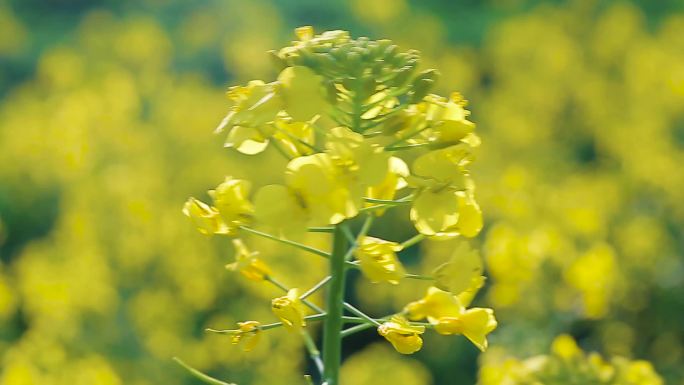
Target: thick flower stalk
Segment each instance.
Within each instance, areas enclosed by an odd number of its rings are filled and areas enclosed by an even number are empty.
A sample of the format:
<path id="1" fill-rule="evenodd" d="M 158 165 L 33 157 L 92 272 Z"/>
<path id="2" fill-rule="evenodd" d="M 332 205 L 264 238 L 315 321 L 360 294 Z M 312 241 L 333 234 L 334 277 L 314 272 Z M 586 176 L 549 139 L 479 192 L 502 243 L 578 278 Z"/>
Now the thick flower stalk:
<path id="1" fill-rule="evenodd" d="M 482 214 L 475 198 L 475 186 L 469 171 L 474 149 L 480 142 L 462 96 L 456 92 L 447 98 L 430 93 L 440 74 L 435 70 L 420 71 L 417 51 L 402 52 L 389 40 L 352 39 L 346 31 L 329 31 L 316 36 L 310 26 L 296 29 L 297 39 L 292 45 L 270 53 L 280 72 L 276 80 L 268 83 L 258 80 L 228 89 L 229 112 L 215 131 L 226 136 L 225 146 L 248 155 L 256 155 L 271 147 L 287 158 L 281 183 L 252 187 L 252 182 L 227 176 L 224 182 L 209 192 L 210 203 L 190 197 L 183 210 L 203 234 L 233 237 L 235 260 L 226 267 L 254 281 L 272 285 L 282 293 L 271 301 L 272 312 L 279 321 L 268 324 L 251 321 L 240 322 L 235 329 L 211 331 L 227 334 L 249 351 L 264 331 L 283 326 L 301 336 L 320 373 L 314 375 L 322 385 L 339 385 L 342 338 L 373 326 L 400 354 L 411 354 L 423 348 L 422 334 L 431 330 L 443 335 L 463 335 L 481 350 L 487 349 L 487 335 L 497 326 L 492 309 L 469 308 L 470 302 L 484 282 L 482 260 L 464 241 L 431 276 L 412 274 L 402 265 L 402 251 L 424 240 L 436 241 L 475 237 L 482 228 Z M 434 281 L 425 296 L 382 318 L 372 318 L 346 301 L 344 296 L 347 271 L 358 268 L 367 280 L 397 285 L 407 278 Z M 329 260 L 329 269 L 318 284 L 306 291 L 281 285 L 268 265 L 245 242 L 247 235 L 266 238 Z M 372 236 L 374 219 L 399 206 L 407 206 L 417 234 L 408 240 L 389 240 Z M 321 250 L 302 243 L 306 232 L 326 232 L 332 235 L 330 250 Z M 310 323 L 323 321 L 320 353 L 308 329 Z M 325 306 L 321 308 L 306 299 L 321 288 L 327 290 Z"/>

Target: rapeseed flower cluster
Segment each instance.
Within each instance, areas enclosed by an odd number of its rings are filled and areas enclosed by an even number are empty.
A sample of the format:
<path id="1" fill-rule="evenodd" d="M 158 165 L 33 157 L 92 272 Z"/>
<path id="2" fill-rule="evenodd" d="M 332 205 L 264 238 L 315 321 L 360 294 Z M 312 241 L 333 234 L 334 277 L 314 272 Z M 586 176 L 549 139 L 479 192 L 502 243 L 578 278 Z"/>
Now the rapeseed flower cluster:
<path id="1" fill-rule="evenodd" d="M 251 349 L 260 330 L 283 326 L 303 335 L 312 358 L 319 368 L 322 384 L 338 385 L 340 338 L 372 326 L 399 352 L 408 355 L 421 349 L 426 327 L 443 335 L 462 334 L 483 352 L 487 347 L 487 336 L 497 325 L 492 309 L 466 308 L 484 281 L 481 258 L 464 243 L 430 276 L 410 274 L 401 262 L 400 252 L 425 239 L 437 241 L 476 236 L 481 231 L 483 221 L 469 167 L 480 141 L 469 118 L 466 100 L 457 92 L 446 98 L 430 93 L 440 74 L 434 70 L 419 71 L 419 54 L 413 50 L 402 52 L 389 40 L 352 39 L 346 31 L 330 31 L 315 35 L 311 26 L 296 29 L 297 41 L 271 55 L 280 73 L 274 82 L 255 81 L 228 89 L 228 113 L 214 132 L 225 136 L 225 146 L 247 155 L 256 155 L 271 148 L 285 158 L 281 182 L 252 188 L 252 181 L 228 175 L 224 182 L 209 192 L 210 202 L 190 197 L 182 210 L 203 234 L 232 237 L 236 261 L 226 266 L 251 280 L 271 283 L 287 294 L 272 300 L 271 311 L 280 321 L 266 326 L 252 321 L 238 324 L 239 328 L 217 331 L 232 335 L 234 344 L 249 339 L 244 348 Z M 370 282 L 397 285 L 406 278 L 434 281 L 424 298 L 408 304 L 402 311 L 379 318 L 371 317 L 344 300 L 345 274 L 357 268 Z M 330 259 L 330 273 L 307 292 L 281 285 L 265 262 L 248 246 L 250 237 L 265 238 Z M 373 221 L 391 209 L 407 206 L 417 235 L 403 242 L 371 236 Z M 332 233 L 332 251 L 321 250 L 302 242 L 310 232 Z M 322 359 L 305 328 L 312 321 L 324 321 Z M 306 298 L 327 285 L 327 300 L 323 309 Z M 344 330 L 343 323 L 358 324 Z"/>

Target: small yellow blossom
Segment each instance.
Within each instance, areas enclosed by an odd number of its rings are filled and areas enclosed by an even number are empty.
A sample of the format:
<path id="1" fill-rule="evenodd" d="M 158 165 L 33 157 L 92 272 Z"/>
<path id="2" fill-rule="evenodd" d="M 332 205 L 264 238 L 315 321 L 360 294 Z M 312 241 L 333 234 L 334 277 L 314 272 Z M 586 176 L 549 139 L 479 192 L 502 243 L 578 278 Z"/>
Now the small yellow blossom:
<path id="1" fill-rule="evenodd" d="M 464 108 L 466 104 L 459 93 L 454 93 L 449 100 L 435 95 L 429 95 L 425 99 L 428 105 L 426 108 L 426 120 L 433 125 L 432 133 L 434 134 L 433 140 L 440 143 L 448 143 L 455 144 L 464 138 L 476 128 L 474 124 L 466 119 L 470 112 Z"/>
<path id="2" fill-rule="evenodd" d="M 575 357 L 579 357 L 583 356 L 582 350 L 578 346 L 575 340 L 570 336 L 566 334 L 562 334 L 555 338 L 551 346 L 552 353 L 559 357 L 564 359 L 569 360 Z"/>
<path id="3" fill-rule="evenodd" d="M 317 154 L 296 158 L 289 162 L 286 171 L 286 180 L 288 187 L 292 189 L 307 211 L 311 224 L 317 225 L 324 224 L 337 224 L 345 219 L 356 216 L 362 204 L 362 192 L 349 189 L 340 176 L 337 169 L 330 156 L 325 153 L 317 153 Z"/>
<path id="4" fill-rule="evenodd" d="M 486 349 L 488 344 L 486 336 L 497 327 L 497 322 L 491 309 L 477 308 L 466 309 L 457 297 L 448 292 L 439 289 L 435 287 L 430 287 L 424 299 L 408 304 L 403 311 L 408 315 L 409 319 L 416 320 L 427 318 L 430 323 L 434 325 L 437 332 L 444 335 L 461 334 L 467 338 L 482 351 Z"/>
<path id="5" fill-rule="evenodd" d="M 238 271 L 248 279 L 256 281 L 263 281 L 267 276 L 271 274 L 270 268 L 261 260 L 255 256 L 259 253 L 250 251 L 240 239 L 233 239 L 233 244 L 235 248 L 235 256 L 236 262 L 226 265 L 226 268 L 232 271 Z"/>
<path id="6" fill-rule="evenodd" d="M 439 190 L 426 189 L 418 192 L 413 201 L 410 213 L 410 217 L 419 232 L 435 239 L 447 239 L 462 235 L 466 237 L 473 237 L 480 233 L 483 225 L 481 208 L 469 193 L 460 191 L 451 191 L 447 189 Z"/>
<path id="7" fill-rule="evenodd" d="M 229 130 L 228 137 L 224 145 L 228 147 L 233 147 L 240 152 L 251 155 L 262 152 L 268 143 L 268 139 L 273 129 L 268 125 L 275 120 L 277 113 L 284 107 L 281 98 L 277 95 L 274 83 L 266 84 L 260 80 L 250 81 L 245 87 L 236 86 L 229 89 L 227 96 L 231 103 L 228 114 L 216 129 L 215 133 L 220 133 L 227 129 Z"/>
<path id="8" fill-rule="evenodd" d="M 389 321 L 384 323 L 378 327 L 378 333 L 390 342 L 399 353 L 406 354 L 411 354 L 416 352 L 421 349 L 423 342 L 420 335 L 424 333 L 425 329 L 423 326 L 412 326 L 404 317 L 396 315 L 392 317 Z"/>
<path id="9" fill-rule="evenodd" d="M 359 183 L 365 186 L 381 183 L 386 176 L 389 165 L 388 161 L 389 155 L 383 151 L 382 147 L 374 144 L 364 138 L 361 134 L 354 132 L 350 128 L 340 126 L 334 128 L 328 132 L 326 146 L 328 153 L 337 165 L 347 170 L 347 172 L 352 173 L 355 180 Z"/>
<path id="10" fill-rule="evenodd" d="M 242 342 L 242 349 L 246 352 L 253 350 L 260 338 L 260 328 L 261 324 L 257 321 L 247 321 L 243 322 L 238 322 L 238 329 L 233 331 L 231 339 L 232 344 L 236 345 Z"/>
<path id="11" fill-rule="evenodd" d="M 294 122 L 283 119 L 279 119 L 274 124 L 276 129 L 271 139 L 276 140 L 280 143 L 283 150 L 293 157 L 297 157 L 305 155 L 309 155 L 313 153 L 311 146 L 315 144 L 315 133 L 310 122 Z"/>
<path id="12" fill-rule="evenodd" d="M 408 177 L 409 183 L 417 189 L 410 213 L 410 217 L 418 231 L 423 234 L 438 239 L 446 239 L 461 235 L 468 237 L 474 237 L 479 233 L 482 227 L 482 214 L 479 206 L 473 197 L 473 183 L 465 167 L 471 162 L 472 158 L 468 145 L 462 143 L 447 148 L 430 152 L 416 159 L 413 165 L 413 174 Z"/>
<path id="13" fill-rule="evenodd" d="M 406 272 L 403 266 L 395 253 L 401 250 L 401 246 L 397 243 L 367 236 L 360 241 L 359 247 L 355 250 L 354 254 L 360 264 L 360 268 L 365 277 L 374 282 L 388 282 L 394 284 L 398 284 L 400 279 L 403 278 Z"/>
<path id="14" fill-rule="evenodd" d="M 650 385 L 662 385 L 663 381 L 655 371 L 652 364 L 650 362 L 642 360 L 637 360 L 629 362 L 625 359 L 620 360 L 614 360 L 617 366 L 622 366 L 623 370 L 623 376 L 625 383 L 629 384 Z"/>
<path id="15" fill-rule="evenodd" d="M 282 321 L 284 325 L 292 329 L 298 329 L 307 325 L 304 318 L 301 300 L 299 298 L 299 290 L 295 288 L 289 290 L 286 296 L 279 297 L 272 300 L 271 308 L 273 313 Z"/>
<path id="16" fill-rule="evenodd" d="M 248 198 L 251 187 L 251 183 L 247 180 L 237 179 L 227 176 L 224 182 L 217 186 L 215 190 L 210 190 L 208 194 L 212 197 L 215 206 L 226 223 L 236 227 L 248 223 L 251 218 L 254 211 L 253 205 Z"/>
<path id="17" fill-rule="evenodd" d="M 230 228 L 223 221 L 217 209 L 195 198 L 191 197 L 185 202 L 183 209 L 183 214 L 190 218 L 194 223 L 202 234 L 212 235 L 213 234 L 234 234 L 236 229 Z"/>

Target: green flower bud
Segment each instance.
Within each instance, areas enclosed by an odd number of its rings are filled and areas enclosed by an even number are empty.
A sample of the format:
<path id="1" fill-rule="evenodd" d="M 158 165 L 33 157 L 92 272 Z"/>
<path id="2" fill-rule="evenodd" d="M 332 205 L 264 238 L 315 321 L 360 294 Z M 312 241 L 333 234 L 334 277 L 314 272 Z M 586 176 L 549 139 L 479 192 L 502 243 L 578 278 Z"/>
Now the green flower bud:
<path id="1" fill-rule="evenodd" d="M 436 81 L 439 77 L 439 72 L 433 69 L 429 69 L 424 71 L 417 75 L 412 84 L 412 90 L 410 96 L 410 103 L 416 103 L 423 99 L 430 91 L 436 83 Z"/>
<path id="2" fill-rule="evenodd" d="M 412 90 L 409 95 L 410 95 L 409 102 L 413 104 L 413 103 L 417 103 L 421 101 L 431 90 L 435 83 L 432 79 L 420 79 L 414 82 L 412 86 Z"/>

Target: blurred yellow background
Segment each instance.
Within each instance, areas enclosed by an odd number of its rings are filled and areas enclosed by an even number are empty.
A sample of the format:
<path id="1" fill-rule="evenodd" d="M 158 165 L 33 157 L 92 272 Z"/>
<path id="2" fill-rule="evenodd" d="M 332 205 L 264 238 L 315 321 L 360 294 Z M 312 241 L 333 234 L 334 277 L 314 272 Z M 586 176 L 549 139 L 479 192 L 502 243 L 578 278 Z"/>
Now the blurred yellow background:
<path id="1" fill-rule="evenodd" d="M 179 211 L 188 195 L 201 196 L 228 175 L 264 182 L 276 177 L 281 159 L 272 153 L 252 158 L 222 148 L 222 138 L 210 134 L 225 112 L 225 87 L 256 78 L 271 80 L 276 74 L 265 52 L 288 43 L 296 26 L 312 24 L 317 30 L 346 29 L 356 36 L 392 39 L 402 47 L 421 50 L 426 66 L 441 70 L 440 93 L 458 90 L 468 99 L 483 142 L 473 174 L 487 225 L 477 240 L 488 268 L 486 292 L 475 301 L 495 308 L 500 326 L 490 339 L 491 349 L 480 360 L 485 369 L 499 355 L 529 356 L 546 352 L 558 333 L 571 333 L 584 350 L 649 360 L 669 384 L 684 384 L 684 17 L 682 1 L 541 1 L 519 0 L 451 1 L 366 0 L 318 2 L 314 1 L 46 0 L 0 0 L 0 385 L 128 385 L 196 383 L 169 359 L 178 355 L 197 368 L 241 384 L 302 384 L 307 360 L 299 340 L 278 329 L 249 354 L 233 346 L 225 336 L 204 334 L 205 327 L 225 328 L 240 319 L 272 319 L 268 306 L 273 290 L 237 278 L 222 267 L 232 259 L 228 240 L 202 237 Z M 478 354 L 464 339 L 427 338 L 431 347 L 409 358 L 397 356 L 370 331 L 349 340 L 343 375 L 348 385 L 383 384 L 474 384 L 477 380 Z M 287 281 L 310 285 L 321 277 L 323 265 L 273 244 L 254 239 L 263 256 Z M 395 288 L 357 280 L 353 297 L 373 315 L 391 311 L 415 298 L 425 285 L 418 282 Z M 448 259 L 451 244 L 435 243 L 426 245 L 412 263 L 416 269 Z M 384 224 L 395 240 L 412 233 L 397 217 Z M 310 242 L 326 242 L 321 235 Z"/>

